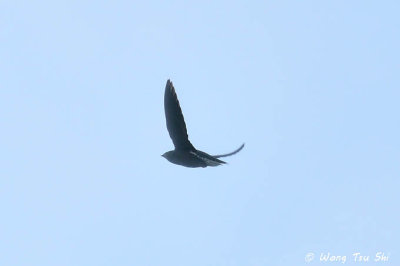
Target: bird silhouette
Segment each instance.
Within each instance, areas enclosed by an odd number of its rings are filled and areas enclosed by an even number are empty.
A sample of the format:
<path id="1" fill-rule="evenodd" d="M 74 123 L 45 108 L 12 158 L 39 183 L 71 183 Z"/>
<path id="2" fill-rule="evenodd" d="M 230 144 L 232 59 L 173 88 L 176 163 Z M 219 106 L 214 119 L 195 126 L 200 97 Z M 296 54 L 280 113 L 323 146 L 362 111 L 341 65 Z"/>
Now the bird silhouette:
<path id="1" fill-rule="evenodd" d="M 167 129 L 175 147 L 175 149 L 164 153 L 162 156 L 172 163 L 183 166 L 193 168 L 199 167 L 216 166 L 227 163 L 217 158 L 230 156 L 235 154 L 244 148 L 244 143 L 237 149 L 231 153 L 219 155 L 211 155 L 196 149 L 191 143 L 188 138 L 186 126 L 180 105 L 172 82 L 169 79 L 166 84 L 164 99 L 164 104 Z"/>

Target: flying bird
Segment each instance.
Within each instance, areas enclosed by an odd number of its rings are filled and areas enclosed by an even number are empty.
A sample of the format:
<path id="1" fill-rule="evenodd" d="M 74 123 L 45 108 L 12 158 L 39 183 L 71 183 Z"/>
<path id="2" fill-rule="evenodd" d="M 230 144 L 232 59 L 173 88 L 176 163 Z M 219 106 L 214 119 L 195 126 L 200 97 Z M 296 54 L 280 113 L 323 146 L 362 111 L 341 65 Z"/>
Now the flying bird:
<path id="1" fill-rule="evenodd" d="M 192 168 L 199 167 L 216 166 L 227 163 L 217 158 L 230 156 L 235 154 L 244 148 L 244 143 L 237 149 L 231 153 L 219 155 L 210 155 L 202 151 L 196 149 L 191 143 L 188 138 L 186 126 L 180 105 L 172 82 L 169 79 L 166 84 L 164 99 L 164 104 L 167 129 L 175 147 L 175 149 L 164 153 L 162 156 L 172 163 Z"/>

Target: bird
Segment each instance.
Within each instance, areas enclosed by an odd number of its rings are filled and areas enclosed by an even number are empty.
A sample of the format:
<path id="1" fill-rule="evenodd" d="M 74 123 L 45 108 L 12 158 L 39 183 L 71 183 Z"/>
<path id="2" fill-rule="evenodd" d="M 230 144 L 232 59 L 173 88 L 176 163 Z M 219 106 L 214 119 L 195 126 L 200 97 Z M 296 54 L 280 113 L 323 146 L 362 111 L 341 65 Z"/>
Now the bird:
<path id="1" fill-rule="evenodd" d="M 232 152 L 220 155 L 211 155 L 195 148 L 189 140 L 186 126 L 184 118 L 176 92 L 172 82 L 168 79 L 166 84 L 164 96 L 164 105 L 167 129 L 174 145 L 175 149 L 164 153 L 162 156 L 170 162 L 174 164 L 180 165 L 185 167 L 194 168 L 200 167 L 204 168 L 208 166 L 212 167 L 222 165 L 227 163 L 219 159 L 219 158 L 233 155 L 242 150 L 245 144 L 243 143 L 239 148 Z"/>

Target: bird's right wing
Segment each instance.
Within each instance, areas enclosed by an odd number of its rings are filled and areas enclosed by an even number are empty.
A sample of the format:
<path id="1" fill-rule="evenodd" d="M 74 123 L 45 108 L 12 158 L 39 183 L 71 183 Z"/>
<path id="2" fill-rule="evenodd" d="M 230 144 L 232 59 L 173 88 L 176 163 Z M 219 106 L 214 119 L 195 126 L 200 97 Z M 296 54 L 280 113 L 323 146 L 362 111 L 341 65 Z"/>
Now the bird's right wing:
<path id="1" fill-rule="evenodd" d="M 169 79 L 166 84 L 164 99 L 164 104 L 166 120 L 167 129 L 176 149 L 185 150 L 195 150 L 194 146 L 189 142 L 186 126 L 180 105 L 172 82 Z"/>
<path id="2" fill-rule="evenodd" d="M 242 150 L 245 144 L 243 143 L 239 148 L 232 152 L 227 154 L 219 155 L 213 155 L 213 157 L 218 158 L 230 156 L 235 154 Z"/>

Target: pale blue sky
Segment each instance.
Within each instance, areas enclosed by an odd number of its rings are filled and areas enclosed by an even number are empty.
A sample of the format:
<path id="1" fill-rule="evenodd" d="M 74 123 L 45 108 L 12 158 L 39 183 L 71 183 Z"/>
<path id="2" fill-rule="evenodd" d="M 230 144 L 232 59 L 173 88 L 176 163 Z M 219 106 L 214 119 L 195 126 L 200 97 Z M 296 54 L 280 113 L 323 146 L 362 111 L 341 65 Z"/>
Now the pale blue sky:
<path id="1" fill-rule="evenodd" d="M 399 265 L 400 214 L 399 210 L 400 136 L 399 112 L 400 26 L 399 1 L 338 1 L 146 1 L 0 1 L 0 265 L 76 266 L 99 265 L 243 266 L 286 265 L 305 265 L 305 253 L 314 252 L 317 258 L 309 265 L 323 265 L 318 258 L 321 252 L 348 256 L 347 264 L 353 264 L 351 254 L 358 251 L 373 258 L 379 250 L 390 256 L 389 261 L 378 265 Z M 216 168 L 190 169 L 171 164 L 159 155 L 173 148 L 165 126 L 163 103 L 164 86 L 168 77 L 173 80 L 184 113 L 191 141 L 198 148 L 212 154 L 227 153 L 246 141 L 246 148 L 240 153 L 227 159 L 229 165 Z"/>

